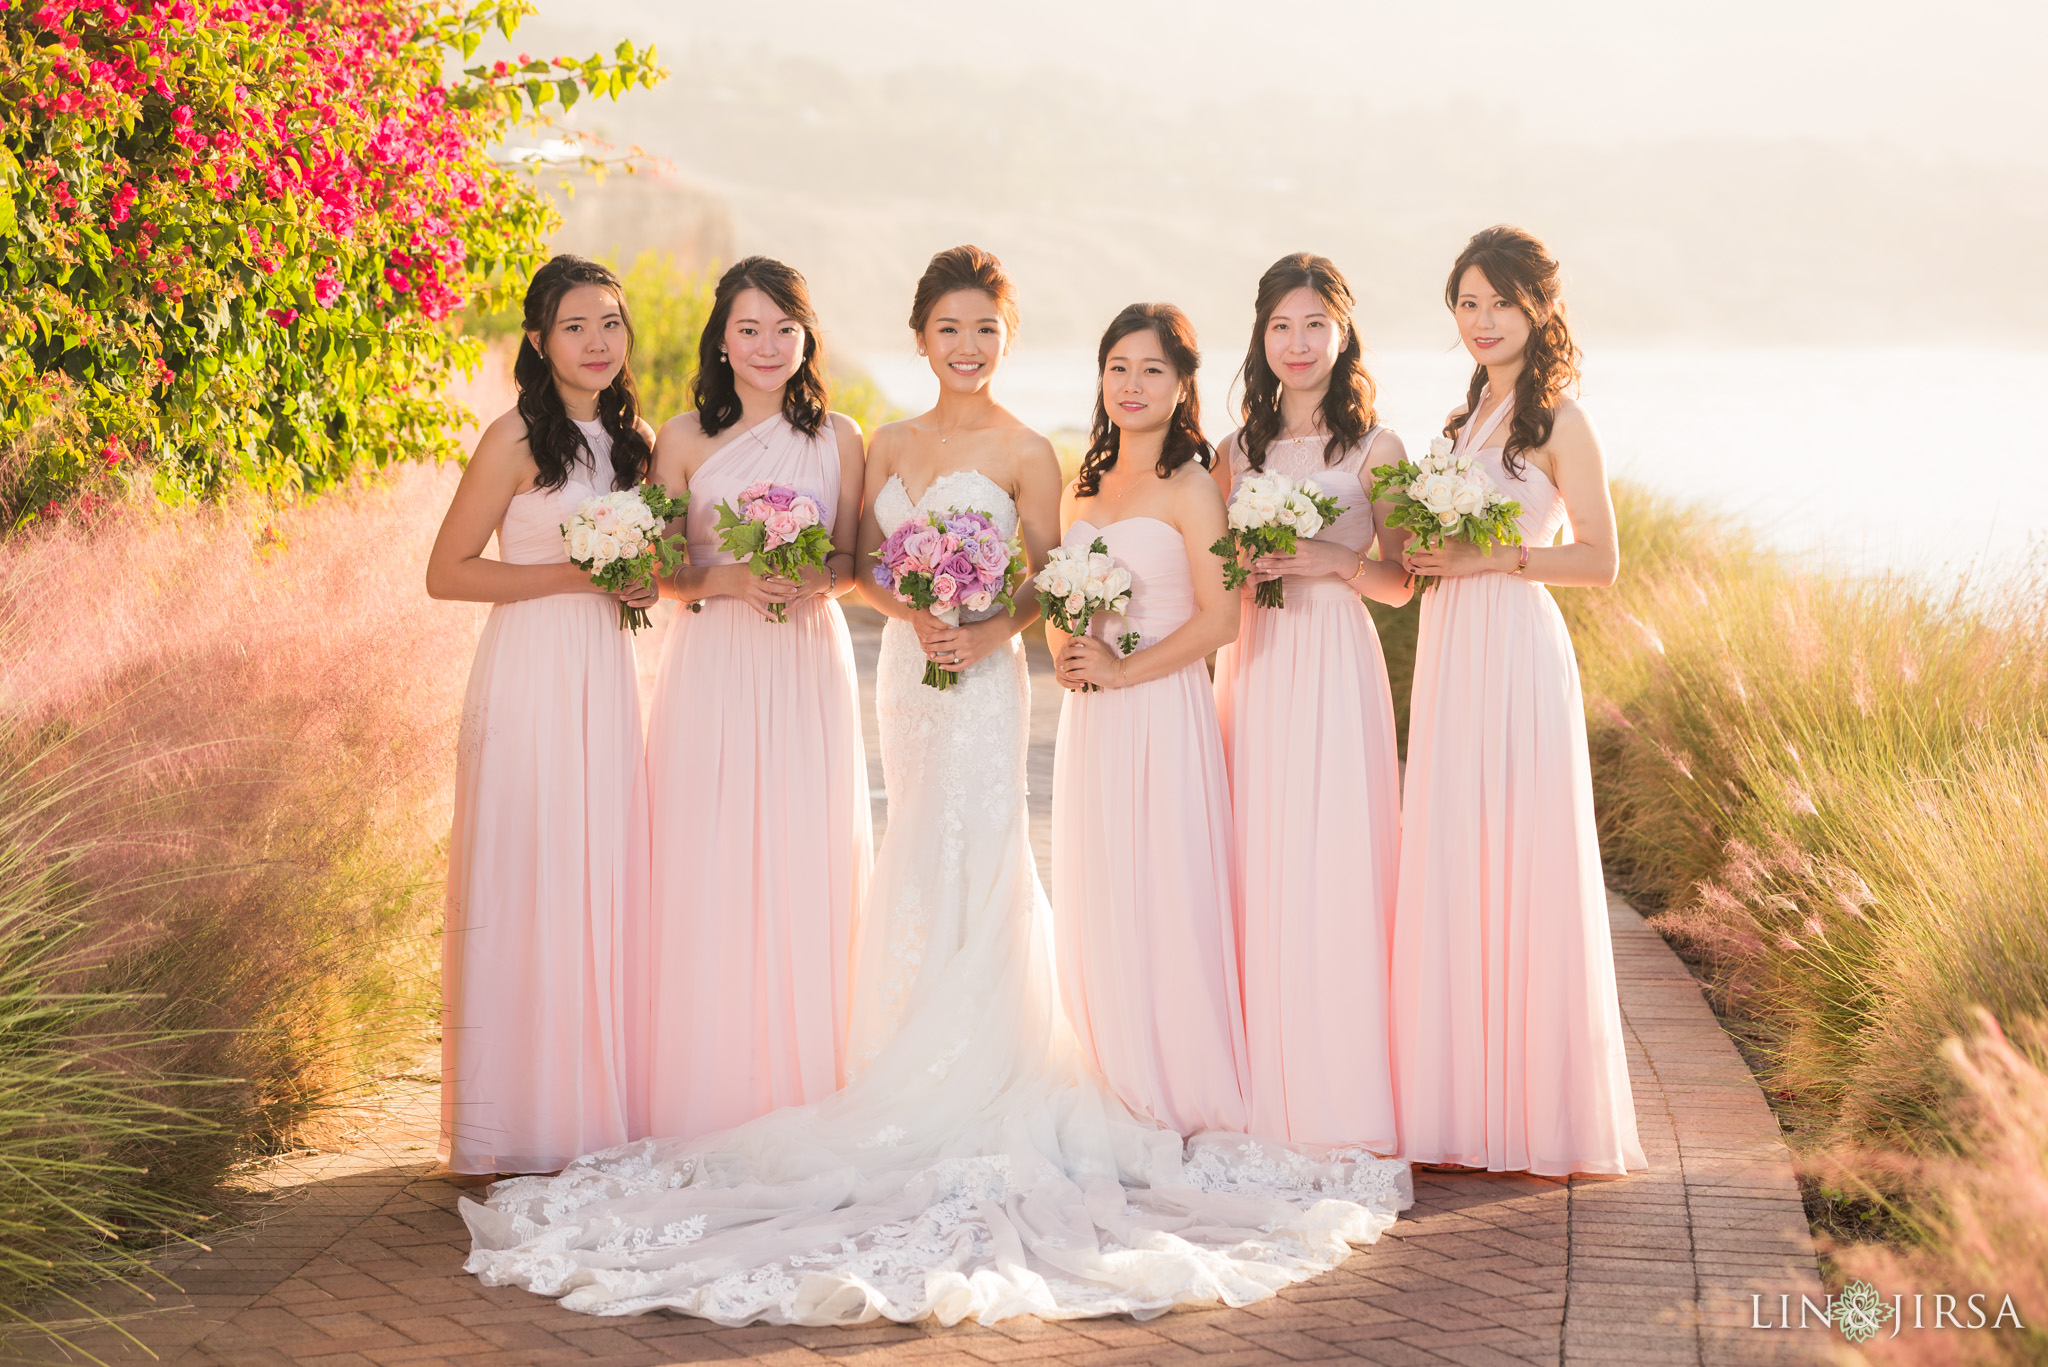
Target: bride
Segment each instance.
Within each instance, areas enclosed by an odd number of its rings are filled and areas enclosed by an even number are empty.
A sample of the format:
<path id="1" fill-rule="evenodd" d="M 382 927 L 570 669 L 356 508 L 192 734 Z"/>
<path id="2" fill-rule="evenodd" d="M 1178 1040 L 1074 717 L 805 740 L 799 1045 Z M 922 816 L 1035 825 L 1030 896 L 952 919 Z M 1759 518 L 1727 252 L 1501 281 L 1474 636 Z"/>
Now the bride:
<path id="1" fill-rule="evenodd" d="M 1361 1152 L 1314 1153 L 1219 1133 L 1183 1137 L 1132 1115 L 1085 1065 L 1058 999 L 1048 909 L 1030 852 L 1025 783 L 1028 677 L 1017 633 L 1035 616 L 1026 587 L 1016 613 L 950 627 L 876 592 L 867 596 L 888 614 L 876 689 L 890 815 L 856 944 L 848 1087 L 819 1104 L 776 1111 L 732 1130 L 687 1142 L 646 1139 L 580 1159 L 557 1176 L 510 1179 L 462 1209 L 474 1242 L 466 1267 L 486 1282 L 560 1297 L 565 1308 L 608 1316 L 668 1308 L 725 1323 L 851 1324 L 874 1319 L 1153 1316 L 1183 1302 L 1246 1304 L 1338 1264 L 1352 1243 L 1373 1241 L 1409 1202 L 1407 1165 Z M 962 246 L 935 256 L 918 287 L 910 323 L 942 386 L 933 412 L 878 431 L 869 457 L 864 552 L 914 514 L 972 507 L 1022 537 L 1034 567 L 1057 536 L 1058 469 L 1048 443 L 994 403 L 987 389 L 1016 324 L 1014 290 L 997 260 Z M 920 682 L 928 659 L 960 674 L 943 692 Z"/>

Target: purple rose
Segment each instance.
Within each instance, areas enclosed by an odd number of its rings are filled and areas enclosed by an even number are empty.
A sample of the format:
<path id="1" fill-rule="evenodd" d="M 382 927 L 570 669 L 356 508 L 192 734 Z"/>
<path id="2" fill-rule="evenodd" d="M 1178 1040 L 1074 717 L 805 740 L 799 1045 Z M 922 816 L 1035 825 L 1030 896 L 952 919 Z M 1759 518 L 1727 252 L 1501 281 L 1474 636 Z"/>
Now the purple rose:
<path id="1" fill-rule="evenodd" d="M 958 582 L 965 583 L 976 580 L 979 575 L 974 561 L 966 554 L 957 551 L 944 559 L 936 568 L 949 575 Z"/>
<path id="2" fill-rule="evenodd" d="M 797 496 L 794 490 L 781 486 L 775 486 L 769 490 L 765 496 L 767 502 L 777 510 L 788 510 Z"/>
<path id="3" fill-rule="evenodd" d="M 984 539 L 972 547 L 972 558 L 976 567 L 984 577 L 992 579 L 999 577 L 1007 570 L 1010 559 L 1010 549 L 1001 542 L 993 539 Z"/>

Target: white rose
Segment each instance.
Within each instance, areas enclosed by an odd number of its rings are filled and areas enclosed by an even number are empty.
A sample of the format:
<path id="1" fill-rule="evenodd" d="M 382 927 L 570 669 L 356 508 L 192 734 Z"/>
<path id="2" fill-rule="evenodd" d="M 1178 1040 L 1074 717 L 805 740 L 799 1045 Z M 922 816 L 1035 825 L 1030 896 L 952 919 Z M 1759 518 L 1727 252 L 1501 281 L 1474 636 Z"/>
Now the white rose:
<path id="1" fill-rule="evenodd" d="M 1322 517 L 1312 507 L 1299 515 L 1296 525 L 1298 535 L 1304 538 L 1315 538 L 1324 527 Z"/>
<path id="2" fill-rule="evenodd" d="M 587 525 L 578 523 L 571 526 L 568 546 L 571 559 L 581 561 L 590 559 L 593 530 Z"/>
<path id="3" fill-rule="evenodd" d="M 1446 510 L 1437 513 L 1439 524 L 1445 528 L 1456 527 L 1461 520 L 1460 515 L 1453 511 Z"/>
<path id="4" fill-rule="evenodd" d="M 1127 595 L 1131 585 L 1131 578 L 1128 570 L 1120 566 L 1112 566 L 1104 578 L 1110 595 Z"/>
<path id="5" fill-rule="evenodd" d="M 1436 436 L 1431 439 L 1429 447 L 1429 453 L 1431 457 L 1442 459 L 1451 455 L 1454 447 L 1454 439 L 1443 436 Z"/>
<path id="6" fill-rule="evenodd" d="M 1071 617 L 1079 615 L 1086 608 L 1086 597 L 1078 588 L 1069 592 L 1065 602 L 1066 610 Z"/>
<path id="7" fill-rule="evenodd" d="M 595 558 L 604 564 L 608 564 L 619 557 L 619 543 L 616 537 L 600 529 L 593 538 L 593 551 Z"/>
<path id="8" fill-rule="evenodd" d="M 979 612 L 987 610 L 995 600 L 992 592 L 984 590 L 968 595 L 964 605 L 968 610 Z"/>
<path id="9" fill-rule="evenodd" d="M 1462 484 L 1456 491 L 1451 503 L 1451 509 L 1461 515 L 1475 515 L 1482 510 L 1486 502 L 1485 491 L 1471 484 Z"/>

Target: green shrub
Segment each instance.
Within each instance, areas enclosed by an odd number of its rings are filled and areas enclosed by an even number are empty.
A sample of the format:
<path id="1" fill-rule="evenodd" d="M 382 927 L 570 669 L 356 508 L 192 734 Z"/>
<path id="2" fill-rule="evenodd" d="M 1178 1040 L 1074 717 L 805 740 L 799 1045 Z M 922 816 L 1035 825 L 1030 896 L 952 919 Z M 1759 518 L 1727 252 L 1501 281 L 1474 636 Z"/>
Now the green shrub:
<path id="1" fill-rule="evenodd" d="M 504 61 L 443 80 L 449 55 L 467 59 L 491 28 L 509 34 L 533 6 L 519 0 L 305 0 L 287 5 L 237 0 L 50 0 L 0 8 L 0 382 L 0 516 L 12 525 L 59 514 L 74 496 L 91 508 L 111 479 L 143 466 L 165 498 L 212 496 L 238 484 L 273 491 L 325 489 L 359 466 L 452 453 L 450 434 L 467 420 L 442 392 L 452 366 L 474 364 L 477 349 L 443 321 L 476 290 L 522 278 L 541 255 L 554 210 L 528 179 L 489 154 L 509 134 L 588 94 L 613 96 L 660 79 L 652 54 L 622 43 L 613 58 Z"/>

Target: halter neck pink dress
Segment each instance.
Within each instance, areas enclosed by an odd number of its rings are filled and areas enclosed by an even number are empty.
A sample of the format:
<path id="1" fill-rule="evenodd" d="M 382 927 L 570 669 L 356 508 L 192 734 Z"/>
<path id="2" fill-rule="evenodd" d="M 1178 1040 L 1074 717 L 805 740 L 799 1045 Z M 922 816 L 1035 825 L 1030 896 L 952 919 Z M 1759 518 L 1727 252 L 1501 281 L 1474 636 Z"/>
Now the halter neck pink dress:
<path id="1" fill-rule="evenodd" d="M 1131 1110 L 1181 1133 L 1245 1130 L 1245 1043 L 1231 889 L 1228 784 L 1207 670 L 1196 660 L 1170 676 L 1118 689 L 1064 695 L 1055 751 L 1052 869 L 1055 944 L 1062 999 L 1091 1064 Z M 1098 528 L 1085 520 L 1072 523 L 1064 544 L 1085 548 L 1098 536 L 1133 578 L 1129 615 L 1095 617 L 1089 633 L 1112 644 L 1126 630 L 1140 633 L 1139 649 L 1162 640 L 1193 616 L 1194 596 L 1185 543 L 1174 526 L 1154 518 L 1134 516 Z"/>
<path id="2" fill-rule="evenodd" d="M 1618 1174 L 1647 1166 L 1638 1138 L 1611 952 L 1578 670 L 1565 624 L 1546 586 L 1499 572 L 1440 581 L 1423 596 L 1412 700 L 1393 947 L 1393 1058 L 1402 1158 L 1545 1175 Z M 1550 544 L 1564 520 L 1563 500 L 1542 471 L 1526 463 L 1519 479 L 1505 473 L 1501 447 L 1483 445 L 1502 426 L 1509 404 L 1483 422 L 1466 424 L 1455 448 L 1481 461 L 1501 489 L 1520 502 L 1522 535 L 1532 548 Z"/>
<path id="3" fill-rule="evenodd" d="M 817 596 L 789 606 L 787 623 L 769 622 L 737 599 L 720 596 L 674 619 L 655 688 L 646 754 L 653 846 L 653 891 L 648 943 L 634 975 L 632 1125 L 634 1135 L 686 1139 L 731 1127 L 775 1108 L 820 1101 L 841 1087 L 846 1069 L 849 947 L 872 865 L 872 830 L 853 650 L 839 604 Z M 816 498 L 828 527 L 835 518 L 842 472 L 831 420 L 809 437 L 779 415 L 731 437 L 691 479 L 685 527 L 693 565 L 732 564 L 714 531 L 718 506 L 760 479 Z"/>
<path id="4" fill-rule="evenodd" d="M 623 949 L 646 915 L 646 814 L 637 677 L 630 638 L 619 626 L 617 601 L 607 595 L 571 593 L 493 605 L 481 636 L 467 689 L 458 753 L 443 952 L 443 1047 L 441 1157 L 454 1171 L 544 1173 L 627 1138 Z M 511 499 L 498 530 L 499 557 L 512 564 L 565 563 L 561 526 L 583 501 L 610 490 L 610 439 L 598 422 L 578 423 L 591 452 L 559 490 L 526 492 Z"/>
<path id="5" fill-rule="evenodd" d="M 1317 1145 L 1359 1146 L 1390 1154 L 1397 1144 L 1388 1055 L 1388 962 L 1400 834 L 1398 771 L 1392 699 L 1376 628 L 1357 591 L 1330 577 L 1288 576 L 1283 609 L 1261 608 L 1246 590 L 1238 639 L 1219 652 L 1214 687 L 1231 785 L 1238 924 L 1248 1053 L 1250 1133 Z M 1312 480 L 1345 511 L 1318 535 L 1364 553 L 1375 534 L 1362 473 L 1379 427 L 1331 467 L 1324 464 L 1326 437 L 1270 445 L 1263 468 L 1296 480 Z M 1233 479 L 1250 473 L 1241 444 L 1230 442 Z"/>

